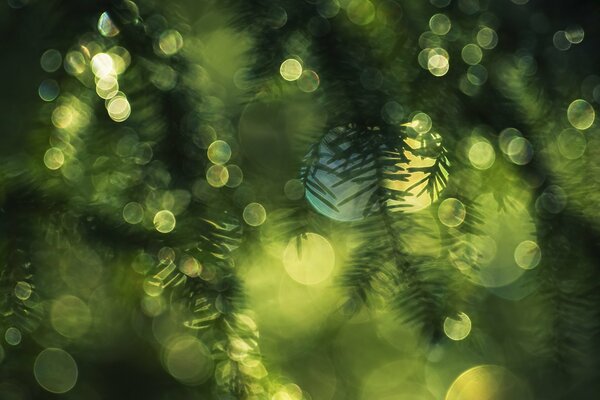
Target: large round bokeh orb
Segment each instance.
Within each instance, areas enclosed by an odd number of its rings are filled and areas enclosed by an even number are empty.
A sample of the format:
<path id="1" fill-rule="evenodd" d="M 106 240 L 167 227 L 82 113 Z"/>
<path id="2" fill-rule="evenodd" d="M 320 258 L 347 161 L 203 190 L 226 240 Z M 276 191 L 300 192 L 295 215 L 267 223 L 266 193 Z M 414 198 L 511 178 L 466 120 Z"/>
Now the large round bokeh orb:
<path id="1" fill-rule="evenodd" d="M 334 268 L 335 262 L 335 256 L 333 248 L 327 239 L 315 233 L 308 233 L 292 238 L 284 251 L 283 258 L 283 263 L 287 273 L 294 280 L 299 283 L 306 285 L 314 285 L 325 281 L 331 274 Z"/>
<path id="2" fill-rule="evenodd" d="M 75 386 L 78 376 L 78 368 L 76 363 L 72 356 L 64 350 L 57 348 L 47 348 L 38 355 L 34 363 L 33 372 L 36 380 L 41 387 L 50 392 L 60 394 L 68 392 Z"/>
<path id="3" fill-rule="evenodd" d="M 532 395 L 527 385 L 512 373 L 505 368 L 497 365 L 480 365 L 467 370 L 457 377 L 450 387 L 444 400 L 532 400 Z"/>

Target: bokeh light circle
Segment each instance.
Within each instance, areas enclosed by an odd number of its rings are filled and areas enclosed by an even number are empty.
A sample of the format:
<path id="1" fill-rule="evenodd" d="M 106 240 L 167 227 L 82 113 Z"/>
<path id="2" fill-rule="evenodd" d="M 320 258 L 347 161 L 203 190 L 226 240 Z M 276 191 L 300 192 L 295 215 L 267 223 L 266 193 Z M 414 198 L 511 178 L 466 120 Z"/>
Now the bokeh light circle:
<path id="1" fill-rule="evenodd" d="M 595 118 L 595 112 L 593 107 L 586 101 L 582 99 L 577 99 L 572 102 L 569 106 L 567 110 L 567 116 L 569 121 L 574 128 L 581 130 L 585 130 L 591 127 L 594 122 Z"/>
<path id="2" fill-rule="evenodd" d="M 112 58 L 109 54 L 105 53 L 98 53 L 92 57 L 91 62 L 91 68 L 93 73 L 96 77 L 101 78 L 117 74 L 115 73 L 114 62 Z"/>
<path id="3" fill-rule="evenodd" d="M 50 311 L 50 320 L 54 329 L 63 336 L 69 338 L 78 338 L 87 332 L 91 323 L 91 313 L 89 308 L 86 303 L 76 296 L 68 295 L 64 295 L 53 301 Z"/>
<path id="4" fill-rule="evenodd" d="M 480 365 L 467 370 L 459 375 L 449 388 L 446 395 L 445 400 L 507 400 L 512 399 L 527 400 L 531 400 L 532 396 L 530 391 L 526 384 L 505 368 L 497 365 Z"/>
<path id="5" fill-rule="evenodd" d="M 164 356 L 164 365 L 168 372 L 176 379 L 188 385 L 197 385 L 203 383 L 211 376 L 214 366 L 214 362 L 208 348 L 198 339 L 192 336 L 184 335 L 173 340 L 167 345 Z"/>
<path id="6" fill-rule="evenodd" d="M 131 107 L 129 102 L 127 98 L 123 95 L 116 95 L 108 100 L 106 106 L 107 111 L 109 116 L 113 121 L 118 122 L 122 122 L 126 120 L 130 116 L 131 112 Z"/>
<path id="7" fill-rule="evenodd" d="M 470 162 L 476 169 L 483 170 L 489 169 L 493 165 L 495 161 L 495 152 L 493 146 L 486 140 L 481 140 L 474 143 L 469 149 L 468 153 L 468 157 Z"/>
<path id="8" fill-rule="evenodd" d="M 172 231 L 175 227 L 176 223 L 176 219 L 174 215 L 171 211 L 167 210 L 161 210 L 155 214 L 153 221 L 155 228 L 158 232 L 164 233 L 168 233 Z"/>
<path id="9" fill-rule="evenodd" d="M 349 20 L 355 24 L 360 26 L 368 24 L 374 20 L 375 16 L 375 7 L 371 1 L 367 0 L 351 0 L 346 7 L 346 12 Z"/>
<path id="10" fill-rule="evenodd" d="M 76 363 L 72 356 L 64 350 L 57 348 L 47 348 L 38 354 L 34 363 L 33 371 L 36 380 L 41 387 L 50 392 L 60 394 L 70 391 L 76 384 L 78 376 L 78 368 Z"/>
<path id="11" fill-rule="evenodd" d="M 226 184 L 227 187 L 234 188 L 239 186 L 243 181 L 243 172 L 241 168 L 239 166 L 231 164 L 226 167 L 227 171 L 228 178 Z"/>
<path id="12" fill-rule="evenodd" d="M 517 165 L 525 165 L 529 163 L 533 157 L 533 147 L 529 141 L 525 137 L 516 137 L 512 138 L 508 144 L 506 154 L 510 160 L 512 162 Z"/>
<path id="13" fill-rule="evenodd" d="M 5 341 L 10 345 L 15 346 L 19 345 L 22 339 L 22 334 L 21 332 L 18 328 L 14 327 L 9 327 L 6 331 L 4 337 L 5 337 Z"/>
<path id="14" fill-rule="evenodd" d="M 182 48 L 184 44 L 183 38 L 181 34 L 176 30 L 172 29 L 168 29 L 160 34 L 158 41 L 158 51 L 162 54 L 166 56 L 172 56 L 179 52 Z"/>
<path id="15" fill-rule="evenodd" d="M 207 150 L 207 155 L 209 159 L 212 163 L 221 165 L 227 163 L 231 157 L 232 152 L 230 147 L 228 143 L 222 140 L 217 140 L 210 144 Z"/>
<path id="16" fill-rule="evenodd" d="M 481 48 L 486 49 L 492 49 L 497 46 L 498 41 L 498 37 L 496 32 L 492 29 L 488 27 L 482 27 L 478 32 L 476 36 L 477 43 Z"/>
<path id="17" fill-rule="evenodd" d="M 50 102 L 56 99 L 60 92 L 60 88 L 58 84 L 55 80 L 51 79 L 47 79 L 42 81 L 38 89 L 38 95 L 43 101 Z"/>
<path id="18" fill-rule="evenodd" d="M 433 54 L 432 56 L 430 52 L 430 56 L 427 63 L 427 67 L 431 74 L 437 77 L 444 76 L 449 70 L 449 60 L 447 56 L 442 54 Z"/>
<path id="19" fill-rule="evenodd" d="M 30 283 L 23 281 L 19 281 L 15 286 L 14 291 L 15 295 L 19 300 L 23 301 L 28 300 L 32 293 L 32 287 Z"/>
<path id="20" fill-rule="evenodd" d="M 63 152 L 58 148 L 52 147 L 45 152 L 44 157 L 44 163 L 47 168 L 51 170 L 56 170 L 62 167 L 64 163 L 65 159 Z"/>
<path id="21" fill-rule="evenodd" d="M 464 62 L 470 65 L 475 65 L 480 63 L 482 59 L 483 55 L 481 48 L 477 45 L 471 43 L 464 46 L 461 52 L 461 56 Z"/>
<path id="22" fill-rule="evenodd" d="M 452 264 L 464 274 L 475 284 L 488 288 L 496 288 L 508 286 L 517 281 L 526 271 L 517 264 L 514 256 L 515 248 L 522 242 L 528 240 L 535 240 L 536 228 L 528 209 L 528 200 L 526 196 L 517 196 L 507 195 L 504 201 L 511 207 L 503 207 L 491 193 L 479 195 L 473 203 L 477 205 L 476 212 L 485 216 L 484 220 L 477 224 L 478 233 L 456 234 L 457 243 L 450 251 L 450 257 Z"/>
<path id="23" fill-rule="evenodd" d="M 42 68 L 45 72 L 53 72 L 57 71 L 60 67 L 62 63 L 62 57 L 61 53 L 57 50 L 53 49 L 50 49 L 45 51 L 42 55 L 40 59 L 40 64 Z"/>
<path id="24" fill-rule="evenodd" d="M 130 224 L 138 224 L 143 220 L 144 212 L 142 205 L 136 202 L 129 202 L 124 206 L 122 214 L 125 221 Z"/>
<path id="25" fill-rule="evenodd" d="M 558 149 L 561 155 L 567 159 L 572 160 L 579 159 L 585 153 L 587 146 L 587 142 L 586 138 L 582 132 L 572 128 L 563 130 L 558 136 L 557 141 Z"/>
<path id="26" fill-rule="evenodd" d="M 304 197 L 305 191 L 304 185 L 301 180 L 297 179 L 291 179 L 286 182 L 284 186 L 284 193 L 286 197 L 290 200 L 298 200 Z"/>
<path id="27" fill-rule="evenodd" d="M 466 216 L 466 209 L 464 205 L 460 200 L 453 198 L 447 198 L 440 203 L 438 210 L 438 217 L 441 223 L 448 227 L 456 227 L 463 223 Z"/>
<path id="28" fill-rule="evenodd" d="M 520 243 L 515 249 L 514 254 L 515 261 L 520 268 L 527 269 L 532 269 L 536 267 L 539 263 L 541 259 L 541 250 L 536 242 L 529 240 L 525 240 Z"/>
<path id="29" fill-rule="evenodd" d="M 306 285 L 314 285 L 325 281 L 331 274 L 334 268 L 335 262 L 335 254 L 333 248 L 328 240 L 318 234 L 309 232 L 290 239 L 288 244 L 283 253 L 283 263 L 286 271 L 291 278 L 297 282 Z"/>
<path id="30" fill-rule="evenodd" d="M 300 90 L 306 93 L 310 93 L 315 91 L 319 87 L 320 79 L 318 75 L 315 71 L 309 70 L 304 70 L 301 75 L 297 82 L 298 86 Z"/>
<path id="31" fill-rule="evenodd" d="M 426 133 L 430 131 L 432 127 L 432 121 L 428 114 L 421 112 L 417 112 L 413 117 L 411 121 L 410 126 L 415 132 L 422 134 Z"/>
<path id="32" fill-rule="evenodd" d="M 471 331 L 472 324 L 470 319 L 468 315 L 460 311 L 456 317 L 447 317 L 444 322 L 443 326 L 444 332 L 448 338 L 455 341 L 459 341 L 464 339 L 468 336 Z"/>
<path id="33" fill-rule="evenodd" d="M 116 36 L 119 32 L 119 30 L 112 20 L 107 12 L 103 12 L 100 16 L 97 24 L 97 28 L 99 32 L 102 36 L 108 37 L 112 37 Z"/>
<path id="34" fill-rule="evenodd" d="M 208 168 L 206 172 L 206 179 L 210 186 L 217 188 L 223 187 L 228 183 L 229 179 L 229 172 L 228 168 L 224 166 L 219 164 L 215 164 Z"/>
<path id="35" fill-rule="evenodd" d="M 444 14 L 439 13 L 432 16 L 429 21 L 429 26 L 432 32 L 438 35 L 446 35 L 450 31 L 451 27 L 451 22 L 449 18 Z"/>
<path id="36" fill-rule="evenodd" d="M 265 221 L 267 217 L 266 211 L 264 207 L 259 203 L 254 202 L 248 204 L 243 211 L 243 218 L 246 223 L 251 226 L 258 226 L 262 225 Z"/>
<path id="37" fill-rule="evenodd" d="M 293 81 L 297 80 L 301 77 L 303 70 L 301 63 L 297 59 L 290 58 L 283 61 L 280 67 L 280 74 L 282 78 L 288 81 Z"/>

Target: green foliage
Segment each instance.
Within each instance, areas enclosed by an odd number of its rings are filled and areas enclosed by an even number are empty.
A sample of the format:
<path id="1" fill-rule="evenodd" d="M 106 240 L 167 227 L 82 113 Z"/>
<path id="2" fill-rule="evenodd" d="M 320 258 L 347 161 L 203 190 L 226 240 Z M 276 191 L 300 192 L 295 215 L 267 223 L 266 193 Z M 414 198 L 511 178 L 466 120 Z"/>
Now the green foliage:
<path id="1" fill-rule="evenodd" d="M 163 3 L 150 0 L 97 2 L 12 0 L 0 15 L 3 36 L 18 32 L 0 48 L 12 61 L 1 66 L 8 94 L 1 104 L 7 134 L 0 139 L 0 361 L 0 398 L 45 398 L 48 392 L 77 398 L 356 399 L 591 398 L 598 388 L 598 222 L 598 127 L 594 111 L 600 101 L 600 78 L 589 74 L 598 64 L 592 1 L 550 5 L 532 1 L 244 0 Z"/>

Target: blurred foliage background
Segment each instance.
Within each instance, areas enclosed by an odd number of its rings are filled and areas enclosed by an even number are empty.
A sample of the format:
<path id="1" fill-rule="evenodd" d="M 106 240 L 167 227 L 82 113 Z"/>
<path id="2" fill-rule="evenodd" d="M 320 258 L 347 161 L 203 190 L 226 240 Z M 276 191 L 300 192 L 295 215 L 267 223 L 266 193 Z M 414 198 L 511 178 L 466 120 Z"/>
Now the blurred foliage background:
<path id="1" fill-rule="evenodd" d="M 600 278 L 598 264 L 600 182 L 599 125 L 595 119 L 600 99 L 600 4 L 592 0 L 206 0 L 140 1 L 6 0 L 0 7 L 0 74 L 2 78 L 0 159 L 0 399 L 50 399 L 487 400 L 595 399 L 600 391 L 599 366 Z"/>

